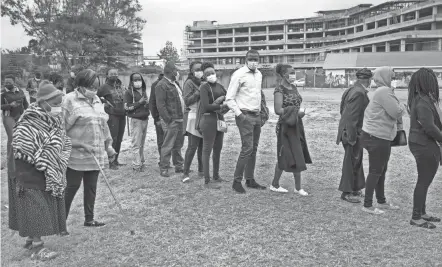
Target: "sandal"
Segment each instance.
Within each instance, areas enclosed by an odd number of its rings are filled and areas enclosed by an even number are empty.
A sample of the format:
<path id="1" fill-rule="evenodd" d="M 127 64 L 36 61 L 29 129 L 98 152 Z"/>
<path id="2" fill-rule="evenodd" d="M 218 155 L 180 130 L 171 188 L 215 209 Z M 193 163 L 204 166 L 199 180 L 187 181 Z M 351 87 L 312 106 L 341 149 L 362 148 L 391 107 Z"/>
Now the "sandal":
<path id="1" fill-rule="evenodd" d="M 84 222 L 84 226 L 89 227 L 100 227 L 105 226 L 105 223 L 100 222 L 93 220 L 95 221 L 89 222 Z"/>
<path id="2" fill-rule="evenodd" d="M 422 219 L 428 222 L 441 222 L 441 219 L 436 217 L 430 216 L 428 217 L 421 217 Z"/>
<path id="3" fill-rule="evenodd" d="M 361 203 L 361 200 L 360 200 L 349 194 L 343 194 L 342 196 L 341 194 L 341 199 L 350 203 Z"/>
<path id="4" fill-rule="evenodd" d="M 38 260 L 45 261 L 53 259 L 58 256 L 58 253 L 51 251 L 50 250 L 46 248 L 43 248 L 39 250 L 39 251 L 32 254 L 31 257 L 32 260 Z"/>
<path id="5" fill-rule="evenodd" d="M 433 224 L 427 221 L 421 224 L 419 224 L 415 222 L 412 219 L 410 222 L 410 225 L 423 228 L 428 229 L 433 229 L 437 227 Z"/>

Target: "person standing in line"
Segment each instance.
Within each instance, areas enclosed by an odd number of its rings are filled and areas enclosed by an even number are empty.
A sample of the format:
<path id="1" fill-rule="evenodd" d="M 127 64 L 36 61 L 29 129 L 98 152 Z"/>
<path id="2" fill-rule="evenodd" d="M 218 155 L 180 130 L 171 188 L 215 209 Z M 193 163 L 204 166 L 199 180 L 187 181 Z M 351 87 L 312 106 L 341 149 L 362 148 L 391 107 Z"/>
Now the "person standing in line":
<path id="1" fill-rule="evenodd" d="M 235 120 L 240 133 L 242 144 L 241 151 L 236 166 L 234 174 L 234 181 L 232 187 L 237 193 L 246 193 L 241 183 L 244 175 L 246 180 L 246 186 L 250 188 L 261 189 L 267 188 L 258 184 L 255 180 L 254 174 L 256 162 L 256 157 L 262 125 L 261 116 L 261 108 L 262 92 L 261 88 L 262 80 L 262 73 L 257 69 L 259 62 L 259 53 L 255 50 L 249 50 L 246 55 L 246 65 L 235 71 L 231 78 L 226 97 L 226 103 L 231 110 L 235 113 Z"/>
<path id="2" fill-rule="evenodd" d="M 29 105 L 24 92 L 15 85 L 15 76 L 9 75 L 5 77 L 4 84 L 5 88 L 1 90 L 1 100 L 2 120 L 7 136 L 7 165 L 8 173 L 7 171 L 8 181 L 8 203 L 9 207 L 8 212 L 9 224 L 9 228 L 13 229 L 14 226 L 18 225 L 17 216 L 16 183 L 17 183 L 16 176 L 16 168 L 14 158 L 12 142 L 13 140 L 13 130 L 17 122 Z"/>
<path id="3" fill-rule="evenodd" d="M 154 120 L 155 129 L 156 133 L 157 145 L 159 156 L 160 159 L 161 157 L 161 148 L 163 143 L 164 137 L 164 132 L 161 123 L 160 117 L 156 103 L 156 100 L 155 89 L 158 83 L 163 79 L 164 75 L 162 72 L 158 77 L 158 78 L 151 86 L 150 96 L 149 101 L 149 106 L 150 112 Z M 160 161 L 159 159 L 158 165 L 160 166 Z M 169 163 L 168 168 L 170 168 L 170 164 Z"/>
<path id="4" fill-rule="evenodd" d="M 66 173 L 67 186 L 65 195 L 66 207 L 66 218 L 67 218 L 74 198 L 83 180 L 84 186 L 84 209 L 85 217 L 84 226 L 89 227 L 100 227 L 106 224 L 94 220 L 94 208 L 96 196 L 98 179 L 100 171 L 100 167 L 104 169 L 107 163 L 111 164 L 115 161 L 116 153 L 111 145 L 112 139 L 110 131 L 107 122 L 110 116 L 104 111 L 104 106 L 97 94 L 99 83 L 98 75 L 93 70 L 85 69 L 77 74 L 75 83 L 78 87 L 71 93 L 66 95 L 62 106 L 64 123 L 67 134 L 71 139 L 72 145 L 72 149 Z M 97 166 L 95 159 L 97 159 L 100 166 Z"/>
<path id="5" fill-rule="evenodd" d="M 106 79 L 105 84 L 100 87 L 97 93 L 97 97 L 104 98 L 104 104 L 106 113 L 109 114 L 109 118 L 108 123 L 112 138 L 113 139 L 112 146 L 117 153 L 116 159 L 109 168 L 113 170 L 116 170 L 124 164 L 119 163 L 118 158 L 120 151 L 124 135 L 126 124 L 126 111 L 124 107 L 124 97 L 126 90 L 122 85 L 121 81 L 118 77 L 118 69 L 109 69 L 107 75 Z"/>
<path id="6" fill-rule="evenodd" d="M 363 196 L 361 191 L 365 186 L 365 177 L 363 167 L 363 149 L 360 142 L 360 137 L 364 116 L 364 112 L 369 102 L 368 93 L 367 89 L 370 85 L 373 74 L 370 70 L 365 68 L 360 70 L 356 74 L 357 80 L 354 85 L 343 93 L 340 106 L 340 112 L 341 116 L 338 129 L 337 142 L 338 146 L 342 142 L 345 152 L 342 168 L 342 174 L 339 189 L 342 192 L 341 199 L 351 203 L 361 203 L 359 197 Z"/>
<path id="7" fill-rule="evenodd" d="M 27 237 L 24 247 L 34 252 L 30 258 L 44 261 L 54 258 L 59 254 L 44 247 L 44 243 L 41 238 L 42 236 L 59 235 L 67 235 L 66 226 L 65 200 L 64 196 L 66 185 L 65 174 L 72 147 L 70 139 L 66 134 L 61 116 L 63 95 L 53 84 L 47 84 L 39 88 L 36 97 L 36 103 L 31 105 L 24 113 L 18 122 L 14 130 L 13 139 L 14 154 L 17 171 L 17 189 L 16 193 L 17 205 L 17 225 L 11 229 L 18 231 L 20 237 Z"/>
<path id="8" fill-rule="evenodd" d="M 187 79 L 184 84 L 184 92 L 183 92 L 186 109 L 184 115 L 184 129 L 188 139 L 188 146 L 185 154 L 184 165 L 184 171 L 183 182 L 189 181 L 190 166 L 193 160 L 195 154 L 197 151 L 198 168 L 198 172 L 201 177 L 203 174 L 202 154 L 203 140 L 200 132 L 196 130 L 197 112 L 200 101 L 200 87 L 203 75 L 203 71 L 201 69 L 201 62 L 195 61 L 190 64 L 190 71 Z"/>
<path id="9" fill-rule="evenodd" d="M 291 65 L 279 64 L 276 67 L 276 73 L 282 78 L 274 93 L 274 105 L 275 113 L 280 116 L 276 126 L 277 144 L 277 157 L 278 161 L 275 167 L 275 172 L 273 181 L 270 190 L 275 192 L 288 193 L 288 190 L 279 186 L 279 181 L 283 172 L 284 171 L 293 173 L 295 181 L 295 187 L 294 192 L 302 196 L 307 196 L 308 194 L 301 186 L 301 172 L 307 169 L 306 164 L 311 164 L 312 162 L 306 141 L 302 119 L 306 114 L 300 110 L 302 102 L 302 98 L 296 86 L 293 84 L 296 80 L 296 71 Z"/>
<path id="10" fill-rule="evenodd" d="M 175 170 L 176 173 L 183 173 L 183 159 L 181 154 L 181 150 L 184 142 L 183 125 L 183 117 L 185 106 L 184 100 L 182 95 L 182 91 L 177 82 L 179 79 L 179 75 L 177 67 L 172 63 L 168 62 L 164 68 L 164 77 L 157 85 L 155 89 L 156 103 L 164 133 L 164 140 L 161 148 L 160 167 L 160 175 L 163 177 L 169 177 L 168 169 L 171 155 Z"/>
<path id="11" fill-rule="evenodd" d="M 386 200 L 384 189 L 386 173 L 391 152 L 391 143 L 395 138 L 397 134 L 397 130 L 402 128 L 402 117 L 406 110 L 405 106 L 400 103 L 391 87 L 391 83 L 394 73 L 391 67 L 380 67 L 375 70 L 373 77 L 374 81 L 378 86 L 374 94 L 372 99 L 365 110 L 361 136 L 361 143 L 363 148 L 367 150 L 369 157 L 369 173 L 367 177 L 364 202 L 363 211 L 374 214 L 382 214 L 386 212 L 381 209 L 397 210 L 399 208 Z M 372 206 L 374 190 L 375 192 L 379 209 Z"/>
<path id="12" fill-rule="evenodd" d="M 70 76 L 67 81 L 66 90 L 66 94 L 67 94 L 73 91 L 76 87 L 75 82 L 75 78 L 78 72 L 79 73 L 83 69 L 81 65 L 75 65 L 71 68 L 70 75 Z"/>
<path id="13" fill-rule="evenodd" d="M 26 87 L 26 91 L 28 91 L 30 99 L 30 103 L 34 103 L 36 100 L 36 94 L 39 87 L 39 85 L 41 81 L 41 73 L 37 73 L 39 72 L 35 73 L 35 77 L 28 80 L 27 86 Z"/>
<path id="14" fill-rule="evenodd" d="M 130 119 L 130 124 L 131 130 L 133 159 L 132 164 L 133 170 L 139 172 L 143 172 L 145 159 L 144 156 L 144 148 L 147 131 L 149 112 L 149 107 L 146 89 L 146 84 L 141 74 L 139 73 L 133 73 L 130 77 L 130 81 L 128 89 L 125 93 L 124 100 L 127 115 Z"/>
<path id="15" fill-rule="evenodd" d="M 203 154 L 202 158 L 205 182 L 205 188 L 218 189 L 221 187 L 210 182 L 210 156 L 213 149 L 213 182 L 222 182 L 223 180 L 219 174 L 220 162 L 224 133 L 217 128 L 218 121 L 224 121 L 224 117 L 223 114 L 229 111 L 228 106 L 223 103 L 225 99 L 226 91 L 224 87 L 218 82 L 213 63 L 202 63 L 201 69 L 204 73 L 205 80 L 208 81 L 200 86 L 200 94 L 201 100 L 198 119 L 198 130 L 202 131 L 203 143 Z"/>
<path id="16" fill-rule="evenodd" d="M 50 74 L 49 80 L 58 90 L 63 91 L 64 87 L 64 82 L 63 77 L 59 74 L 54 72 Z"/>
<path id="17" fill-rule="evenodd" d="M 408 100 L 408 105 L 410 116 L 409 148 L 415 159 L 417 166 L 418 177 L 414 192 L 412 217 L 410 224 L 414 226 L 430 229 L 437 228 L 432 222 L 441 222 L 440 218 L 428 215 L 426 212 L 426 202 L 428 190 L 437 172 L 439 166 L 442 162 L 441 154 L 442 150 L 442 112 L 440 108 L 439 87 L 437 78 L 433 71 L 425 68 L 421 68 L 412 75 L 409 85 Z"/>

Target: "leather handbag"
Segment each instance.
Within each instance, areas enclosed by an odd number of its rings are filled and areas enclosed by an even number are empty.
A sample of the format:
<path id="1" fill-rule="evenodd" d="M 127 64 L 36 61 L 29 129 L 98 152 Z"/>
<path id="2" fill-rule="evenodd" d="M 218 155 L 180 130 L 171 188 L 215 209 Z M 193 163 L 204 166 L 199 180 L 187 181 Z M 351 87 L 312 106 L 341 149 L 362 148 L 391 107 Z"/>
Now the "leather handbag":
<path id="1" fill-rule="evenodd" d="M 406 132 L 403 130 L 399 130 L 398 132 L 397 130 L 397 134 L 393 141 L 391 141 L 391 146 L 393 147 L 402 146 L 406 146 L 408 144 L 407 141 Z"/>

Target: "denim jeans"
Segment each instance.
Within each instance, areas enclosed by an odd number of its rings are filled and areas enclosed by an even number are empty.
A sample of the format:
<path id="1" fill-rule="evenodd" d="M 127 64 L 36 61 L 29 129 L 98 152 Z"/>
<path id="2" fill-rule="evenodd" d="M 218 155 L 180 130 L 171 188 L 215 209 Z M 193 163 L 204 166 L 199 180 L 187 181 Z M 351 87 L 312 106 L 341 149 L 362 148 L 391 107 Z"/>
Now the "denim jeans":
<path id="1" fill-rule="evenodd" d="M 161 149 L 160 170 L 168 170 L 169 165 L 171 156 L 172 156 L 172 160 L 176 170 L 180 170 L 183 169 L 183 163 L 184 161 L 182 157 L 181 150 L 183 146 L 184 141 L 183 128 L 183 120 L 179 121 L 175 120 L 167 124 L 161 119 L 162 128 L 163 126 L 164 136 L 163 143 Z"/>
<path id="2" fill-rule="evenodd" d="M 236 123 L 239 130 L 242 144 L 241 151 L 239 156 L 237 162 L 234 174 L 234 182 L 241 182 L 244 176 L 246 180 L 250 180 L 254 179 L 254 173 L 256 162 L 256 157 L 261 131 L 261 119 L 260 114 L 243 113 L 245 117 L 244 121 L 240 121 L 240 119 L 236 116 Z"/>
<path id="3" fill-rule="evenodd" d="M 190 171 L 190 167 L 196 152 L 198 152 L 197 154 L 198 166 L 198 172 L 203 172 L 202 159 L 203 139 L 197 136 L 188 133 L 188 146 L 185 154 L 184 165 L 184 175 L 188 175 Z"/>
<path id="4" fill-rule="evenodd" d="M 437 172 L 439 166 L 440 160 L 440 150 L 436 143 L 425 146 L 409 142 L 409 146 L 410 150 L 415 158 L 417 166 L 418 176 L 417 183 L 414 191 L 413 204 L 413 210 L 412 219 L 417 220 L 421 219 L 421 216 L 426 214 L 426 200 L 429 186 L 430 186 Z"/>
<path id="5" fill-rule="evenodd" d="M 212 158 L 213 162 L 213 179 L 219 178 L 220 160 L 221 153 L 223 145 L 223 141 L 224 133 L 217 131 L 217 116 L 214 112 L 209 115 L 202 115 L 200 122 L 200 127 L 202 131 L 203 139 L 203 152 L 202 152 L 204 175 L 206 182 L 210 181 L 210 156 L 213 149 L 213 154 Z"/>
<path id="6" fill-rule="evenodd" d="M 142 120 L 134 118 L 130 118 L 132 144 L 131 148 L 133 155 L 133 159 L 132 164 L 134 168 L 138 168 L 144 165 L 145 160 L 144 155 L 144 148 L 146 136 L 147 132 L 148 120 Z"/>
<path id="7" fill-rule="evenodd" d="M 70 209 L 71 205 L 75 196 L 83 180 L 84 194 L 83 192 L 84 201 L 84 205 L 85 221 L 88 222 L 94 220 L 94 206 L 96 197 L 97 183 L 99 175 L 99 171 L 79 171 L 67 168 L 66 176 L 67 184 L 65 193 L 66 211 L 66 217 L 67 219 Z"/>
<path id="8" fill-rule="evenodd" d="M 386 203 L 385 192 L 384 193 L 385 179 L 386 173 L 391 152 L 391 141 L 378 138 L 367 133 L 362 130 L 361 139 L 361 143 L 363 147 L 367 150 L 369 157 L 369 173 L 367 177 L 366 183 L 364 205 L 367 208 L 372 207 L 373 197 L 373 193 L 376 192 L 377 203 L 381 204 Z"/>

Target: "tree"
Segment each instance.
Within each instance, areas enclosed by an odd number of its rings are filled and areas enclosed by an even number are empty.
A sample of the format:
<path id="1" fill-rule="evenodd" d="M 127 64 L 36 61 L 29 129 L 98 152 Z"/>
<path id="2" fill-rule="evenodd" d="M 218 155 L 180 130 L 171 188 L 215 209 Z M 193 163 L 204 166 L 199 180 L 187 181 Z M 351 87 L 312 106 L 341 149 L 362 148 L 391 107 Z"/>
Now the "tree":
<path id="1" fill-rule="evenodd" d="M 159 59 L 163 59 L 166 61 L 166 65 L 169 62 L 175 63 L 178 62 L 179 58 L 179 55 L 176 48 L 174 47 L 172 42 L 171 41 L 167 41 L 166 44 L 166 46 L 160 50 L 159 54 L 156 54 L 161 58 Z"/>
<path id="2" fill-rule="evenodd" d="M 140 33 L 146 21 L 136 15 L 142 8 L 138 0 L 72 0 L 68 1 L 62 0 L 36 0 L 32 1 L 24 0 L 4 0 L 0 15 L 9 17 L 12 25 L 21 24 L 24 28 L 26 33 L 34 38 L 32 45 L 33 49 L 38 49 L 42 53 L 48 53 L 56 56 L 62 63 L 67 68 L 76 63 L 82 64 L 86 66 L 91 65 L 99 66 L 104 64 L 113 67 L 125 67 L 128 58 L 135 58 L 137 53 L 136 45 L 140 43 L 141 37 Z"/>

